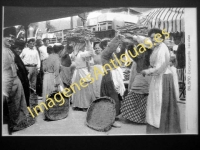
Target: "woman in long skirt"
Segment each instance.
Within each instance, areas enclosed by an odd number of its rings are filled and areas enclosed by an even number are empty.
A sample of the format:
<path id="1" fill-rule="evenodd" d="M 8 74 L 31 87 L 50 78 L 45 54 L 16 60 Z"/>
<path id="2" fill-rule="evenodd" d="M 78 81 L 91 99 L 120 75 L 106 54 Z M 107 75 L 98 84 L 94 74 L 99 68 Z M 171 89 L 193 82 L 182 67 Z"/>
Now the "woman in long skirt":
<path id="1" fill-rule="evenodd" d="M 103 72 L 103 69 L 101 59 L 101 54 L 102 50 L 100 46 L 98 45 L 101 43 L 95 43 L 94 48 L 95 52 L 95 56 L 94 54 L 93 59 L 94 64 L 91 68 L 91 76 L 95 78 L 95 80 L 93 84 L 92 82 L 94 93 L 96 98 L 99 98 L 100 96 L 100 90 L 102 78 L 102 75 L 101 74 L 95 75 L 94 69 L 98 69 L 99 71 Z"/>
<path id="2" fill-rule="evenodd" d="M 143 70 L 141 73 L 145 76 L 146 75 L 151 75 L 152 77 L 149 90 L 149 95 L 147 101 L 147 108 L 146 119 L 148 124 L 147 125 L 147 133 L 155 134 L 158 133 L 181 133 L 180 124 L 179 110 L 177 104 L 177 100 L 174 85 L 174 81 L 172 73 L 170 69 L 170 64 L 169 66 L 170 58 L 170 54 L 168 49 L 166 45 L 162 42 L 165 38 L 165 37 L 160 29 L 155 29 L 155 28 L 150 30 L 148 34 L 151 39 L 154 46 L 153 51 L 150 57 L 150 62 L 151 68 Z M 162 38 L 157 38 L 159 37 L 155 35 L 160 33 L 161 37 Z"/>
<path id="3" fill-rule="evenodd" d="M 49 57 L 44 61 L 43 69 L 44 73 L 43 86 L 43 99 L 44 103 L 45 101 L 49 95 L 53 92 L 58 90 L 58 86 L 60 85 L 63 86 L 59 73 L 60 71 L 60 59 L 58 54 L 61 50 L 62 49 L 58 46 L 54 46 L 54 47 L 49 46 L 48 48 L 47 46 L 47 52 L 49 53 Z"/>
<path id="4" fill-rule="evenodd" d="M 93 100 L 95 100 L 94 89 L 93 91 L 92 84 L 90 84 L 91 80 L 89 78 L 87 81 L 86 79 L 84 84 L 88 84 L 89 85 L 85 87 L 81 87 L 79 84 L 80 83 L 80 79 L 84 78 L 85 80 L 87 77 L 87 76 L 91 75 L 89 71 L 89 67 L 87 64 L 87 59 L 92 56 L 93 56 L 93 50 L 90 43 L 89 38 L 87 41 L 86 39 L 86 43 L 78 43 L 75 47 L 74 53 L 75 61 L 76 68 L 73 74 L 72 80 L 72 84 L 75 83 L 79 85 L 79 86 L 80 90 L 74 86 L 75 93 L 72 96 L 72 107 L 76 109 L 80 109 L 84 111 L 88 110 L 87 109 L 90 105 Z M 85 49 L 86 47 L 86 51 Z"/>
<path id="5" fill-rule="evenodd" d="M 138 123 L 146 123 L 146 111 L 147 99 L 149 90 L 150 76 L 147 76 L 143 77 L 141 73 L 140 75 L 141 70 L 146 69 L 148 68 L 149 64 L 149 60 L 151 52 L 151 50 L 147 49 L 146 52 L 143 53 L 138 56 L 139 57 L 134 58 L 133 63 L 131 69 L 130 80 L 129 78 L 128 94 L 122 102 L 121 111 L 122 117 L 127 119 L 133 122 Z M 129 46 L 129 50 L 133 50 L 133 46 Z M 134 44 L 137 45 L 138 45 L 138 43 Z"/>
<path id="6" fill-rule="evenodd" d="M 119 67 L 115 68 L 113 67 L 112 69 L 108 67 L 109 68 L 106 68 L 107 73 L 103 76 L 101 83 L 101 96 L 106 96 L 110 97 L 115 100 L 116 120 L 120 113 L 120 108 L 121 104 L 120 102 L 122 99 L 125 89 L 125 87 L 123 81 L 123 74 L 121 70 L 121 69 L 117 64 L 114 66 L 118 66 Z M 122 37 L 119 33 L 118 35 L 114 37 L 105 49 L 103 50 L 101 55 L 102 65 L 110 64 L 111 67 L 112 67 L 111 63 L 110 63 L 110 59 L 114 59 L 113 60 L 116 58 L 113 58 L 116 51 L 119 45 L 123 40 L 123 35 Z M 113 126 L 116 127 L 121 127 L 120 123 L 114 122 Z"/>
<path id="7" fill-rule="evenodd" d="M 64 85 L 64 87 L 69 87 L 71 83 L 72 76 L 71 75 L 71 67 L 70 67 L 72 63 L 71 59 L 69 55 L 69 51 L 71 51 L 67 49 L 70 48 L 66 45 L 64 49 L 63 50 L 60 55 L 61 61 L 61 67 L 60 76 L 62 81 Z"/>

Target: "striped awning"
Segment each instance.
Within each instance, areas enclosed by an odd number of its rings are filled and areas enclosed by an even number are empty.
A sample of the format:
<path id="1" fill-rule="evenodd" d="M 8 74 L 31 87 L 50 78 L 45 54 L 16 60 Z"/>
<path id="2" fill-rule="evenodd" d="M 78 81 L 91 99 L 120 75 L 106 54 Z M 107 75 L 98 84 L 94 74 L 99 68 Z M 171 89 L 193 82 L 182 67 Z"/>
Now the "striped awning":
<path id="1" fill-rule="evenodd" d="M 166 29 L 166 31 L 170 33 L 183 32 L 185 31 L 184 16 L 184 8 L 158 8 L 150 11 L 147 15 L 141 16 L 139 22 L 137 23 L 144 25 L 148 27 L 148 29 L 153 28 L 160 28 L 162 31 L 162 29 Z"/>

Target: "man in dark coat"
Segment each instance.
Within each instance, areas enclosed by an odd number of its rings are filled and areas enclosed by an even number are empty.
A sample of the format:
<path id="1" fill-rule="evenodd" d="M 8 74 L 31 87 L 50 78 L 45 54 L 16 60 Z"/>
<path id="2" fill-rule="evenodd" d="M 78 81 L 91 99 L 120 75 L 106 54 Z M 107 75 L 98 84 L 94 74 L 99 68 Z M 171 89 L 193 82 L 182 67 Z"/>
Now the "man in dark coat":
<path id="1" fill-rule="evenodd" d="M 13 52 L 11 50 L 11 46 L 15 41 L 16 31 L 15 27 L 11 27 L 10 28 L 6 28 L 3 30 L 3 34 L 2 55 L 2 90 L 4 106 L 7 106 L 8 113 L 9 117 L 9 134 L 13 131 L 17 131 L 26 128 L 35 123 L 35 119 L 32 118 L 29 113 L 27 109 L 26 99 L 25 96 L 22 84 L 17 74 L 18 67 L 17 66 L 15 62 L 15 56 Z M 2 109 L 4 110 L 6 108 L 5 107 Z"/>
<path id="2" fill-rule="evenodd" d="M 23 87 L 26 100 L 27 106 L 30 106 L 29 103 L 30 92 L 29 87 L 28 72 L 26 68 L 25 67 L 23 62 L 19 56 L 20 52 L 24 48 L 25 44 L 25 42 L 21 40 L 16 40 L 14 44 L 14 45 L 11 46 L 11 49 L 15 56 L 15 62 L 18 68 L 17 72 L 18 78 L 19 78 L 21 82 Z"/>

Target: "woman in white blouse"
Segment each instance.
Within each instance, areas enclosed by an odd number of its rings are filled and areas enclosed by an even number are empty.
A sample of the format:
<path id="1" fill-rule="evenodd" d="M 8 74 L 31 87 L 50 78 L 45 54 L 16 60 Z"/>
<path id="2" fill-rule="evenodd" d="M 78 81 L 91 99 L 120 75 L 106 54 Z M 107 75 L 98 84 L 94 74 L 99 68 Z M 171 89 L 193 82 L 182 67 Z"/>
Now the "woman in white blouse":
<path id="1" fill-rule="evenodd" d="M 144 76 L 147 75 L 151 75 L 152 77 L 149 89 L 149 95 L 147 101 L 147 110 L 146 114 L 147 128 L 147 133 L 154 133 L 152 134 L 161 133 L 179 133 L 181 132 L 180 127 L 180 123 L 179 112 L 177 104 L 177 100 L 175 92 L 173 77 L 172 73 L 170 69 L 170 55 L 169 51 L 167 47 L 162 41 L 166 40 L 164 35 L 163 35 L 161 30 L 155 28 L 150 30 L 148 34 L 151 39 L 154 46 L 153 51 L 150 57 L 150 68 L 142 71 L 141 72 Z"/>
<path id="2" fill-rule="evenodd" d="M 79 83 L 81 79 L 84 79 L 84 87 L 80 87 L 80 90 L 76 88 L 75 87 L 76 94 L 75 92 L 72 96 L 72 107 L 81 110 L 86 111 L 92 101 L 96 99 L 92 86 L 93 85 L 89 83 L 91 82 L 90 80 L 86 80 L 87 78 L 90 74 L 90 70 L 88 64 L 87 66 L 87 62 L 90 58 L 90 57 L 94 55 L 94 52 L 89 40 L 90 39 L 86 39 L 85 43 L 77 43 L 77 45 L 75 46 L 73 55 L 76 68 L 73 74 L 72 80 L 72 84 L 75 83 Z M 88 83 L 88 87 L 87 85 Z"/>

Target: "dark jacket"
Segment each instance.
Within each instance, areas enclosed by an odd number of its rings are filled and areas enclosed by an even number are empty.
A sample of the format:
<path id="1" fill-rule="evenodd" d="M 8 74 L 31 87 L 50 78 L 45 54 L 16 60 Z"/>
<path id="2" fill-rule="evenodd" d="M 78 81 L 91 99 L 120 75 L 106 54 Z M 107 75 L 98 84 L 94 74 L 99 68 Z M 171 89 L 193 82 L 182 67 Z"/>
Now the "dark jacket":
<path id="1" fill-rule="evenodd" d="M 18 68 L 17 73 L 18 76 L 21 82 L 23 87 L 26 100 L 27 105 L 28 107 L 30 103 L 29 102 L 30 92 L 29 87 L 28 72 L 23 62 L 19 56 L 18 56 L 14 50 L 11 51 L 14 53 L 15 57 L 15 62 Z"/>

